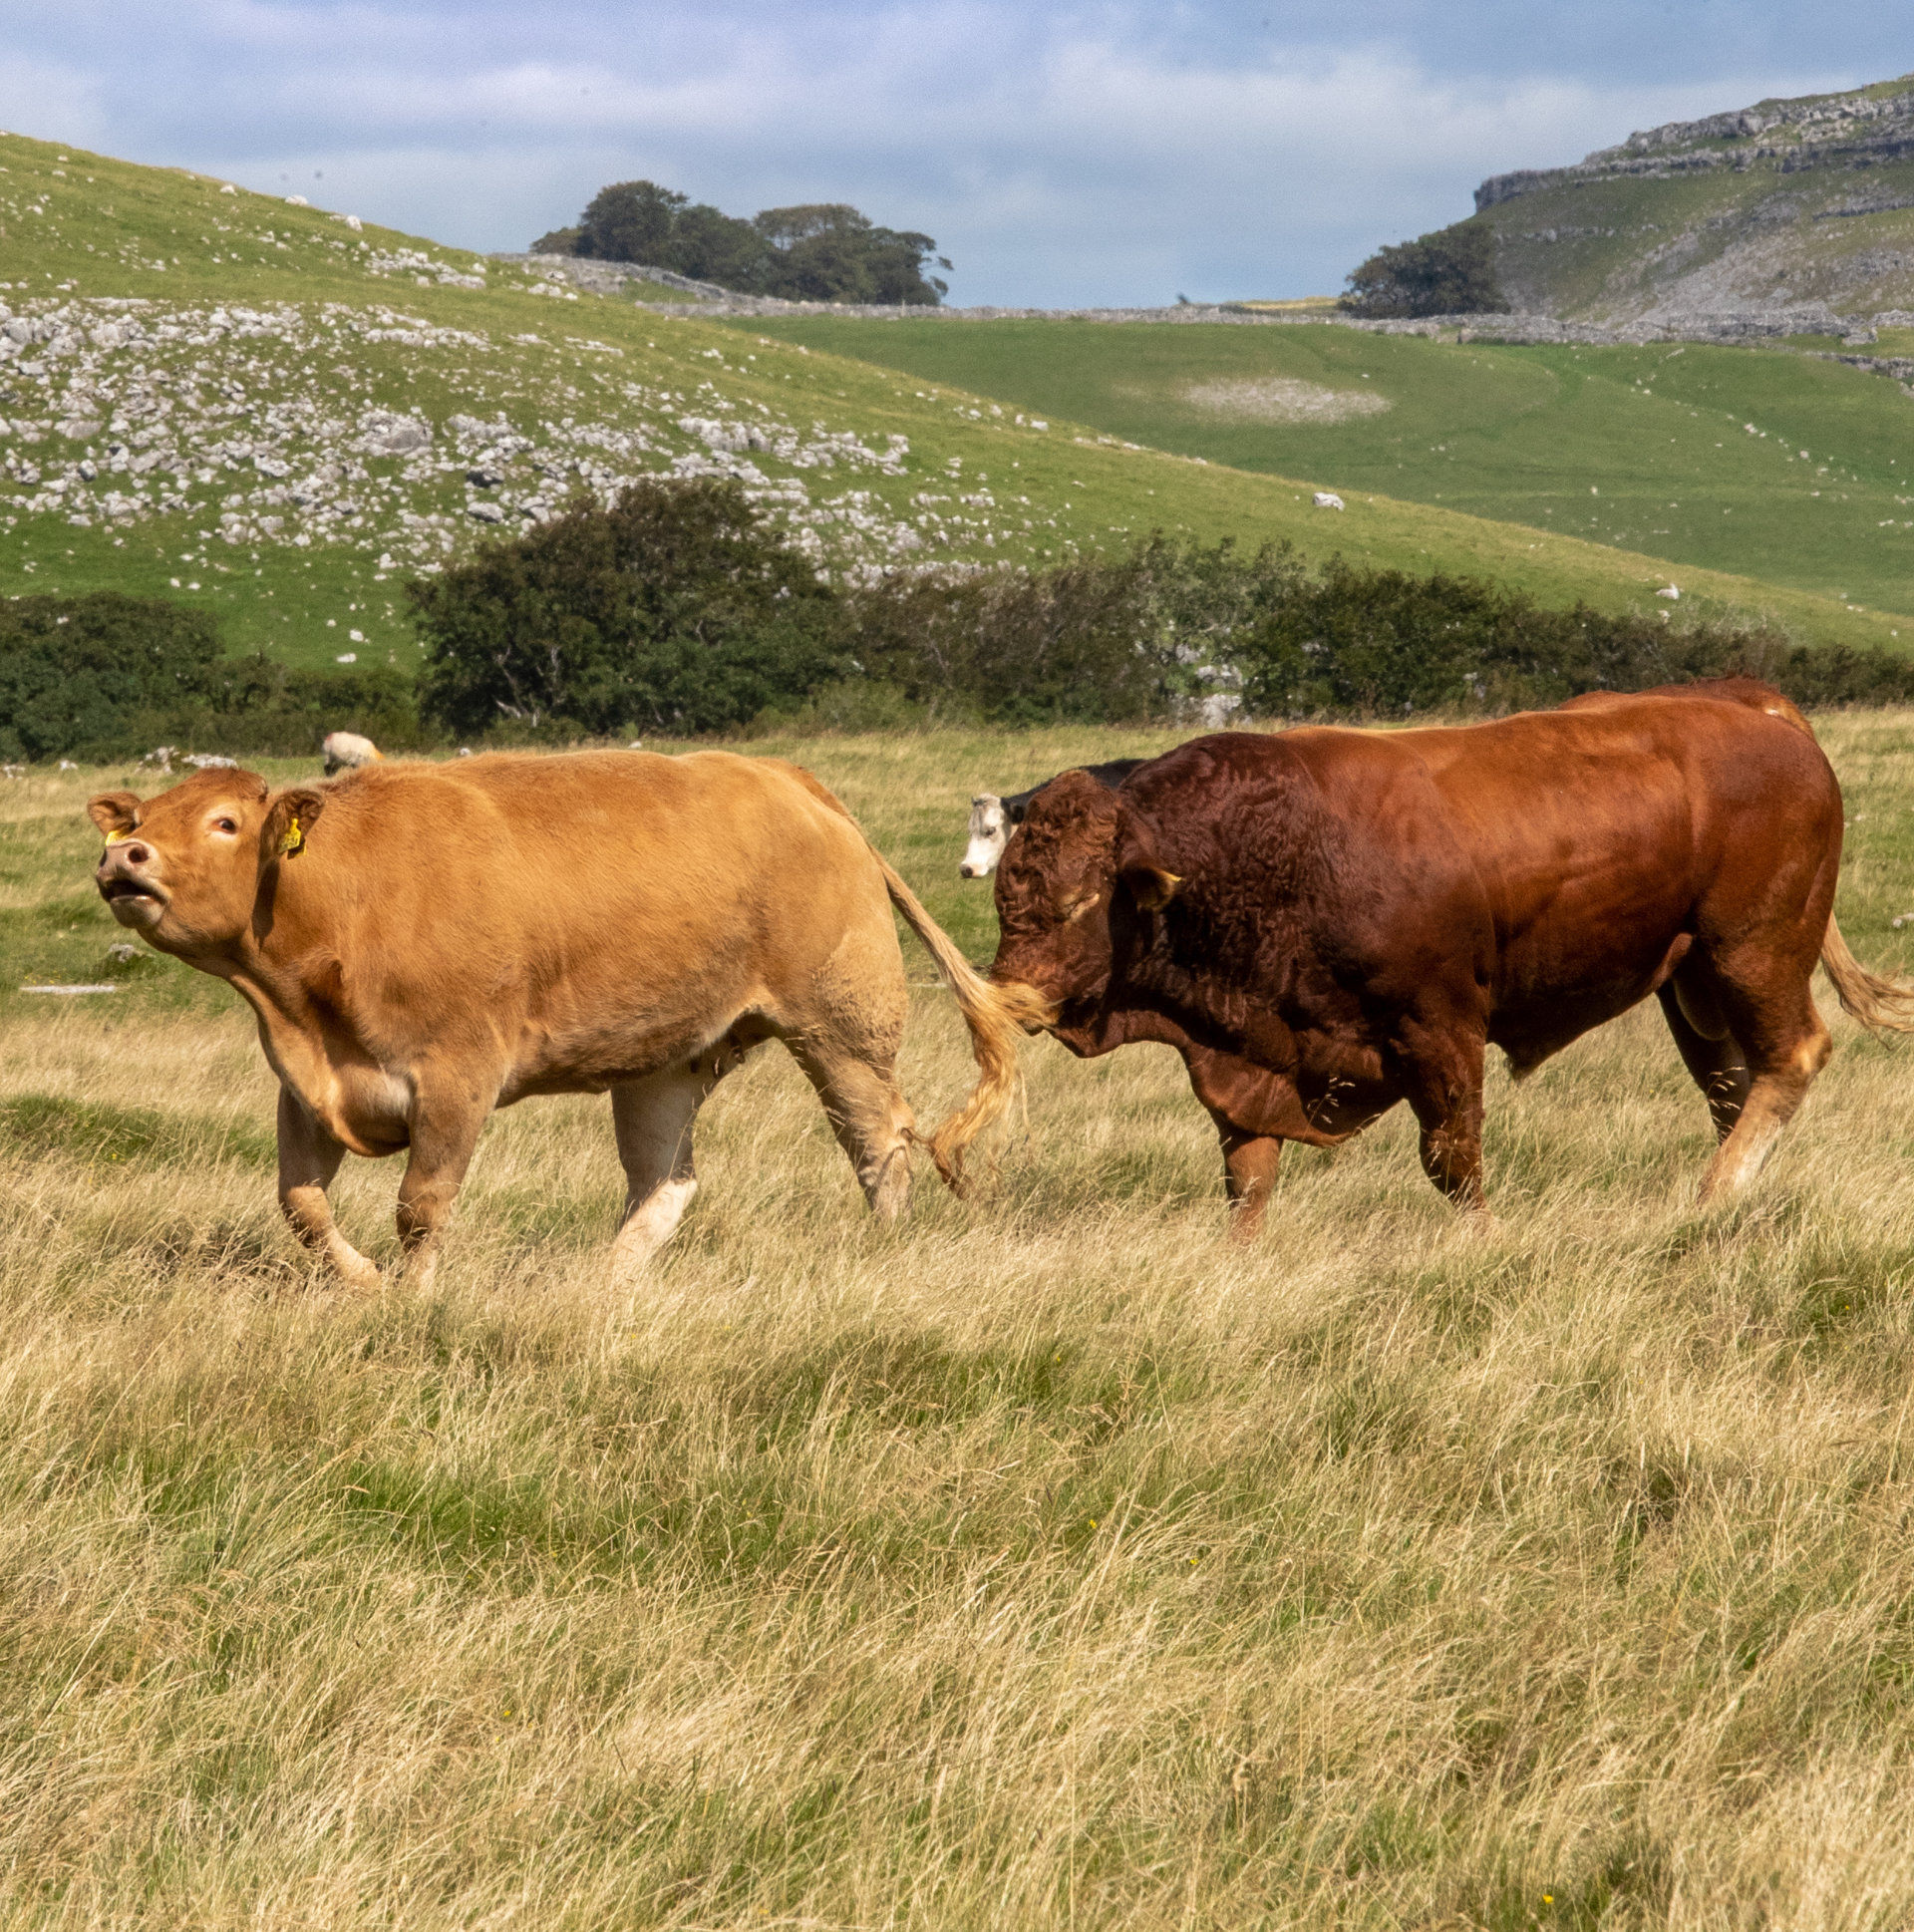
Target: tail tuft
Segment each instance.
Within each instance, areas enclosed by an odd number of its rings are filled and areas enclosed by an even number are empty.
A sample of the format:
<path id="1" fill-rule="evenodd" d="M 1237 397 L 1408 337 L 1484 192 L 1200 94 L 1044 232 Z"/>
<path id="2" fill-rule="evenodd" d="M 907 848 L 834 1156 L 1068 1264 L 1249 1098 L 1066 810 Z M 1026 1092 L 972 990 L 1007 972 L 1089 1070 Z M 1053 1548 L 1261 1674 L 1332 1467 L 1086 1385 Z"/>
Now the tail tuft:
<path id="1" fill-rule="evenodd" d="M 963 1164 L 969 1145 L 1007 1111 L 1021 1084 L 1017 1058 L 1025 1003 L 984 980 L 970 965 L 956 945 L 930 916 L 904 881 L 872 847 L 890 898 L 935 962 L 952 991 L 968 1029 L 980 1076 L 967 1102 L 929 1135 L 916 1136 L 929 1153 L 942 1180 L 956 1192 L 964 1191 Z"/>
<path id="2" fill-rule="evenodd" d="M 1844 1011 L 1873 1032 L 1914 1033 L 1914 984 L 1883 978 L 1862 967 L 1849 950 L 1834 919 L 1830 917 L 1820 958 Z"/>

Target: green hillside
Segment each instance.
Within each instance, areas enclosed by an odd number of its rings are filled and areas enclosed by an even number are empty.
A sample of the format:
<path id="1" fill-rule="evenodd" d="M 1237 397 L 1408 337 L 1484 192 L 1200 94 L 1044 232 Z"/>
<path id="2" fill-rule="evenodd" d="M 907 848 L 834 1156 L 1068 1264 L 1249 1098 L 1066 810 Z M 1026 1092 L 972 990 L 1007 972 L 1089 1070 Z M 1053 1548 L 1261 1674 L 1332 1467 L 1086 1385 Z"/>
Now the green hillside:
<path id="1" fill-rule="evenodd" d="M 1914 308 L 1914 75 L 1841 94 L 1764 101 L 1749 108 L 1638 133 L 1572 167 L 1511 173 L 1486 180 L 1476 192 L 1477 218 L 1495 229 L 1499 278 L 1518 307 L 1604 322 L 1822 303 L 1844 315 Z"/>
<path id="2" fill-rule="evenodd" d="M 570 491 L 660 472 L 735 476 L 823 567 L 845 572 L 953 559 L 1043 559 L 1127 542 L 1154 526 L 1246 541 L 1289 537 L 1309 556 L 1491 573 L 1558 604 L 1581 596 L 1605 608 L 1650 608 L 1667 568 L 1654 558 L 1555 533 L 1355 487 L 1333 467 L 1259 476 L 1151 449 L 1002 400 L 814 351 L 805 343 L 551 287 L 529 272 L 177 171 L 151 169 L 9 136 L 0 145 L 0 589 L 172 594 L 216 611 L 233 649 L 263 647 L 294 662 L 411 660 L 404 580 L 562 503 Z M 1900 620 L 1823 597 L 1697 568 L 1682 587 L 1702 612 L 1768 612 L 1806 637 L 1891 644 Z M 1345 514 L 1312 507 L 1312 488 L 1350 491 Z"/>
<path id="3" fill-rule="evenodd" d="M 1515 347 L 1363 334 L 1342 327 L 999 321 L 954 327 L 947 322 L 795 317 L 753 323 L 761 333 L 992 394 L 1020 407 L 1078 419 L 1121 438 L 1244 470 L 1325 479 L 1337 489 L 1371 491 L 1581 537 L 1664 560 L 1677 580 L 1696 567 L 1751 576 L 1868 608 L 1914 614 L 1914 396 L 1865 370 L 1789 351 L 1661 344 L 1637 348 Z"/>

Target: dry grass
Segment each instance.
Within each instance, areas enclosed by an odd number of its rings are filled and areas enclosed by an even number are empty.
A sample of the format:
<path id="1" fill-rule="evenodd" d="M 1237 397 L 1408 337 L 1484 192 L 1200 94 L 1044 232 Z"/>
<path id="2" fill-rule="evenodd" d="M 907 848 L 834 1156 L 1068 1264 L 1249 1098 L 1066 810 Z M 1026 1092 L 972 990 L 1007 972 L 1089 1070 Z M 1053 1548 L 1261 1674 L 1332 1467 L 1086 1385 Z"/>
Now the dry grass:
<path id="1" fill-rule="evenodd" d="M 899 1233 L 873 1230 L 804 1084 L 774 1049 L 719 1092 L 703 1127 L 704 1195 L 644 1292 L 615 1298 L 600 1274 L 618 1188 L 603 1103 L 528 1103 L 488 1128 L 435 1296 L 316 1294 L 271 1204 L 270 1084 L 243 1016 L 164 977 L 104 1001 L 0 1008 L 0 1913 L 10 1925 L 141 1926 L 1073 1925 L 1893 1928 L 1914 1919 L 1914 1464 L 1907 1445 L 1914 1234 L 1908 1104 L 1914 1053 L 1837 1028 L 1838 1056 L 1753 1195 L 1714 1215 L 1689 1205 L 1709 1147 L 1705 1117 L 1656 1021 L 1635 1015 L 1489 1103 L 1494 1232 L 1463 1228 L 1421 1179 L 1401 1121 L 1334 1156 L 1294 1153 L 1264 1240 L 1248 1254 L 1223 1245 L 1214 1143 L 1167 1054 L 1031 1055 L 1030 1128 L 974 1203 L 933 1191 Z M 1086 735 L 1042 741 L 847 741 L 804 748 L 947 918 L 969 790 L 1090 749 Z M 1863 960 L 1896 962 L 1913 717 L 1825 724 L 1857 823 L 1841 913 Z M 89 860 L 83 776 L 0 791 L 7 943 L 46 947 Z M 905 1084 L 927 1116 L 963 1085 L 961 1033 L 940 995 L 921 994 Z M 354 1239 L 388 1253 L 393 1166 L 348 1162 L 341 1213 Z"/>
<path id="2" fill-rule="evenodd" d="M 1390 410 L 1390 398 L 1374 391 L 1340 390 L 1297 379 L 1269 377 L 1233 380 L 1213 380 L 1184 386 L 1181 400 L 1204 414 L 1241 422 L 1333 424 Z"/>

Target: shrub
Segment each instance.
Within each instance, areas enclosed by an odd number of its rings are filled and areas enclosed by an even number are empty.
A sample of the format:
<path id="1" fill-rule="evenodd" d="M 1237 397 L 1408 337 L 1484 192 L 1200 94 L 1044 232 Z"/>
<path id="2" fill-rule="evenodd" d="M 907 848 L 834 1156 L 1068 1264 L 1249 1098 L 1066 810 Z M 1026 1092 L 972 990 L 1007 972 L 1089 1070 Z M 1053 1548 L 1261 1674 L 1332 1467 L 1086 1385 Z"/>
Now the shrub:
<path id="1" fill-rule="evenodd" d="M 203 692 L 205 675 L 219 657 L 218 633 L 210 616 L 166 601 L 102 592 L 75 597 L 31 596 L 0 602 L 0 756 L 35 760 L 84 753 L 110 757 L 124 748 L 130 721 L 138 715 L 197 701 Z"/>
<path id="2" fill-rule="evenodd" d="M 387 752 L 422 748 L 434 740 L 420 725 L 415 678 L 393 666 L 365 665 L 339 670 L 297 670 L 261 654 L 220 661 L 203 678 L 201 704 L 137 722 L 141 749 L 162 742 L 238 755 L 289 756 L 316 755 L 322 739 L 335 729 L 366 735 Z"/>
<path id="3" fill-rule="evenodd" d="M 1498 712 L 1551 705 L 1592 690 L 1626 691 L 1737 672 L 1765 679 L 1802 705 L 1904 702 L 1914 697 L 1914 661 L 1876 651 L 1794 644 L 1769 627 L 1705 622 L 1679 626 L 1644 614 L 1599 612 L 1579 603 L 1568 611 L 1542 609 L 1527 596 L 1481 580 L 1360 569 L 1336 559 L 1315 579 L 1298 572 L 1234 645 L 1249 709 L 1263 716 L 1396 716 L 1433 710 Z"/>
<path id="4" fill-rule="evenodd" d="M 487 545 L 467 561 L 409 590 L 428 656 L 420 687 L 423 714 L 462 733 L 482 732 L 506 719 L 531 732 L 556 728 L 610 735 L 632 724 L 690 734 L 740 727 L 771 705 L 797 703 L 837 674 L 842 662 L 836 601 L 806 561 L 758 524 L 742 488 L 728 482 L 653 480 L 633 485 L 611 509 L 584 502 L 519 537 Z"/>
<path id="5" fill-rule="evenodd" d="M 1209 548 L 1157 534 L 1121 557 L 1080 557 L 1043 571 L 946 569 L 890 579 L 845 594 L 846 617 L 857 660 L 867 673 L 897 683 L 912 701 L 941 716 L 961 715 L 1000 724 L 1138 722 L 1183 715 L 1200 696 L 1234 684 L 1234 640 L 1302 574 L 1287 544 L 1244 556 L 1227 540 Z"/>
<path id="6" fill-rule="evenodd" d="M 1346 311 L 1374 318 L 1413 317 L 1443 314 L 1506 312 L 1510 307 L 1495 274 L 1493 230 L 1486 224 L 1464 222 L 1392 247 L 1384 247 L 1353 271 L 1338 305 Z"/>
<path id="7" fill-rule="evenodd" d="M 232 755 L 298 755 L 316 752 L 321 738 L 334 728 L 361 731 L 389 750 L 420 743 L 412 678 L 392 667 L 363 667 L 347 672 L 299 671 L 261 655 L 225 660 L 210 616 L 163 600 L 96 593 L 72 598 L 40 596 L 0 603 L 0 756 L 35 760 L 64 757 L 103 761 L 139 755 L 160 744 Z"/>

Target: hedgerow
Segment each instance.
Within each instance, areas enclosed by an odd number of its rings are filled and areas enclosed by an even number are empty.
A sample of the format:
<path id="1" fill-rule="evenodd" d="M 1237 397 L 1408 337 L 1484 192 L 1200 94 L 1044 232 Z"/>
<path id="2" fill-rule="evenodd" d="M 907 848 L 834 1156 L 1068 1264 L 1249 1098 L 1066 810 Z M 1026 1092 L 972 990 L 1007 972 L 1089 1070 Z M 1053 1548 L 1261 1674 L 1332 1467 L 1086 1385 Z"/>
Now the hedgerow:
<path id="1" fill-rule="evenodd" d="M 417 678 L 390 667 L 299 673 L 266 658 L 223 659 L 211 619 L 161 599 L 31 597 L 0 605 L 0 756 L 110 758 L 154 746 L 296 755 L 335 727 L 362 731 L 390 750 L 461 740 L 561 743 L 594 736 L 719 734 L 776 724 L 876 730 L 939 721 L 1010 725 L 1481 716 L 1731 672 L 1763 677 L 1805 707 L 1914 701 L 1914 659 L 1793 639 L 1771 626 L 1546 606 L 1487 579 L 1371 568 L 1337 558 L 1313 571 L 1285 544 L 1252 551 L 1155 534 L 1121 555 L 1075 557 L 1048 569 L 943 567 L 839 584 L 763 522 L 733 482 L 658 480 L 633 486 L 610 508 L 586 501 L 410 588 L 426 663 Z"/>

